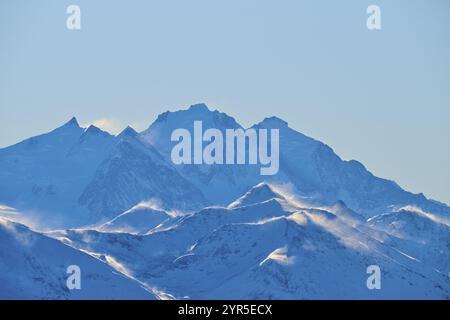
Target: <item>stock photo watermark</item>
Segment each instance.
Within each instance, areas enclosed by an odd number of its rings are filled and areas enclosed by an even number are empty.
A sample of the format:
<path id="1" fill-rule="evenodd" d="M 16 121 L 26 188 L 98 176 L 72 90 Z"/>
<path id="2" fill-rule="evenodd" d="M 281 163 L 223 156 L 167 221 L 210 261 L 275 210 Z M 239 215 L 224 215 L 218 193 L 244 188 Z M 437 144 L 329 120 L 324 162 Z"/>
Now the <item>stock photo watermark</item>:
<path id="1" fill-rule="evenodd" d="M 214 128 L 210 128 L 203 132 L 203 126 L 202 121 L 194 121 L 194 137 L 189 130 L 182 128 L 178 128 L 171 133 L 171 142 L 179 142 L 172 148 L 171 155 L 171 159 L 174 164 L 178 165 L 182 164 L 189 165 L 194 164 L 198 165 L 203 164 L 233 165 L 235 164 L 242 165 L 246 164 L 253 165 L 261 165 L 260 172 L 261 175 L 274 175 L 278 173 L 279 167 L 279 129 L 270 129 L 270 143 L 268 139 L 269 133 L 268 129 L 226 129 L 224 138 L 222 131 Z M 204 147 L 203 142 L 210 142 Z M 225 144 L 225 155 L 224 152 L 224 142 Z"/>
<path id="2" fill-rule="evenodd" d="M 81 30 L 81 10 L 79 6 L 77 5 L 69 5 L 66 9 L 66 14 L 68 14 L 68 16 L 66 20 L 66 25 L 67 29 L 72 31 L 75 30 Z"/>
<path id="3" fill-rule="evenodd" d="M 380 290 L 381 288 L 381 268 L 377 265 L 371 265 L 369 266 L 368 266 L 366 271 L 370 276 L 367 278 L 366 285 L 369 290 Z"/>
<path id="4" fill-rule="evenodd" d="M 381 30 L 381 10 L 379 6 L 375 5 L 371 5 L 367 7 L 366 13 L 369 15 L 367 19 L 366 26 L 367 24 L 367 29 L 372 31 L 375 30 Z"/>
<path id="5" fill-rule="evenodd" d="M 380 31 L 382 27 L 381 24 L 381 9 L 378 5 L 372 4 L 367 7 L 366 12 L 368 16 L 366 21 L 366 25 L 367 29 L 372 31 L 376 30 Z M 66 13 L 68 16 L 66 20 L 66 25 L 67 29 L 72 31 L 75 30 L 81 30 L 81 9 L 79 5 L 71 4 L 66 9 Z"/>
<path id="6" fill-rule="evenodd" d="M 69 290 L 81 290 L 81 270 L 79 266 L 75 265 L 71 265 L 67 267 L 66 273 L 69 275 L 66 281 L 66 285 Z"/>

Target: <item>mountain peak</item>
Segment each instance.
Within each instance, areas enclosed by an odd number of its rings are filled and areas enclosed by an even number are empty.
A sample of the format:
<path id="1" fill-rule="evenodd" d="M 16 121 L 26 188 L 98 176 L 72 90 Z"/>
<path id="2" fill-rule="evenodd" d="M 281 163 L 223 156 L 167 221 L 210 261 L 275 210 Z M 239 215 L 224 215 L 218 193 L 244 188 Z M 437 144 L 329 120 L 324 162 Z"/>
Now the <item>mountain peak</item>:
<path id="1" fill-rule="evenodd" d="M 61 133 L 65 133 L 70 132 L 75 133 L 80 135 L 86 130 L 83 128 L 81 128 L 76 118 L 77 117 L 72 117 L 71 119 L 62 125 L 56 128 L 52 131 L 51 132 Z"/>
<path id="2" fill-rule="evenodd" d="M 288 125 L 288 123 L 282 119 L 278 117 L 274 116 L 270 117 L 266 117 L 264 120 L 257 124 L 257 126 L 260 126 L 272 128 L 276 128 L 287 127 Z"/>
<path id="3" fill-rule="evenodd" d="M 193 111 L 204 112 L 208 112 L 210 111 L 208 107 L 205 103 L 197 103 L 199 104 L 194 104 L 189 107 L 189 110 Z"/>
<path id="4" fill-rule="evenodd" d="M 263 181 L 252 188 L 241 197 L 232 203 L 227 207 L 232 208 L 245 206 L 265 201 L 276 198 L 280 199 L 284 199 L 284 197 L 278 193 L 268 184 Z"/>
<path id="5" fill-rule="evenodd" d="M 91 124 L 84 132 L 80 138 L 80 141 L 84 141 L 87 137 L 97 137 L 95 136 L 102 137 L 111 137 L 111 135 L 107 132 Z"/>
<path id="6" fill-rule="evenodd" d="M 253 193 L 257 192 L 261 194 L 269 194 L 273 196 L 278 196 L 278 195 L 273 189 L 270 185 L 264 182 L 261 182 L 253 187 L 249 192 L 253 192 Z"/>
<path id="7" fill-rule="evenodd" d="M 94 125 L 91 124 L 85 131 L 86 134 L 97 134 L 101 132 L 102 132 L 102 130 Z"/>
<path id="8" fill-rule="evenodd" d="M 194 104 L 190 106 L 190 107 L 186 109 L 173 112 L 169 111 L 166 111 L 158 115 L 158 116 L 154 123 L 161 123 L 165 122 L 169 120 L 169 117 L 171 117 L 177 114 L 181 114 L 184 115 L 189 114 L 194 117 L 199 115 L 203 116 L 209 113 L 213 113 L 208 107 L 206 104 L 202 103 L 197 103 L 199 104 Z M 147 130 L 144 131 L 148 131 L 148 128 Z"/>
<path id="9" fill-rule="evenodd" d="M 64 127 L 76 127 L 80 128 L 79 124 L 75 116 L 73 117 L 67 122 L 62 126 Z"/>
<path id="10" fill-rule="evenodd" d="M 134 137 L 138 135 L 138 134 L 132 127 L 128 126 L 117 136 L 120 137 Z"/>

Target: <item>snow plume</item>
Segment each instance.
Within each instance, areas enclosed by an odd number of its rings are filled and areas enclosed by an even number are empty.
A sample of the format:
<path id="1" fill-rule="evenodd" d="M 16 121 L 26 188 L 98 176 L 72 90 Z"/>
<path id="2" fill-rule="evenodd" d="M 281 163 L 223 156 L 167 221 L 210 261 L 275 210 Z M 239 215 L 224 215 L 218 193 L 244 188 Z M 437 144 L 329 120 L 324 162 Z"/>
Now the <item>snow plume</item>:
<path id="1" fill-rule="evenodd" d="M 26 226 L 34 231 L 49 231 L 41 226 L 46 226 L 46 221 L 33 212 L 32 211 L 22 212 L 14 208 L 0 204 L 0 218 L 6 218 L 5 220 L 25 225 Z"/>
<path id="2" fill-rule="evenodd" d="M 108 132 L 112 134 L 117 134 L 121 132 L 124 127 L 118 120 L 107 118 L 102 118 L 94 121 L 89 124 L 85 125 L 82 125 L 87 127 L 91 124 L 99 128 L 104 131 Z"/>
<path id="3" fill-rule="evenodd" d="M 14 208 L 4 205 L 0 204 L 0 215 L 7 214 L 17 214 L 16 208 L 15 210 Z"/>
<path id="4" fill-rule="evenodd" d="M 266 257 L 259 265 L 261 266 L 270 260 L 271 260 L 283 265 L 292 265 L 295 261 L 295 257 L 293 256 L 289 257 L 287 254 L 288 251 L 287 246 L 285 246 L 275 250 Z"/>
<path id="5" fill-rule="evenodd" d="M 272 183 L 272 182 L 269 184 L 273 191 L 279 194 L 290 203 L 295 206 L 299 208 L 308 208 L 312 206 L 306 198 L 302 197 L 296 188 L 292 183 Z"/>
<path id="6" fill-rule="evenodd" d="M 132 275 L 130 271 L 121 263 L 111 256 L 107 255 L 105 255 L 106 262 L 115 269 L 123 274 L 131 277 Z"/>
<path id="7" fill-rule="evenodd" d="M 33 233 L 29 232 L 29 230 L 26 226 L 19 224 L 18 224 L 11 220 L 4 218 L 0 218 L 0 228 L 3 228 L 12 235 L 13 235 L 16 240 L 23 246 L 26 247 L 31 247 L 35 240 L 33 236 Z"/>
<path id="8" fill-rule="evenodd" d="M 442 218 L 427 212 L 420 208 L 416 206 L 412 205 L 408 205 L 402 207 L 395 211 L 398 212 L 403 211 L 407 211 L 415 213 L 419 215 L 427 218 L 433 221 L 434 222 L 450 226 L 450 219 L 448 219 Z"/>
<path id="9" fill-rule="evenodd" d="M 156 198 L 151 198 L 151 199 L 144 201 L 142 201 L 128 210 L 123 213 L 125 214 L 136 210 L 143 209 L 149 209 L 166 212 L 167 214 L 173 217 L 183 215 L 183 213 L 179 211 L 175 210 L 168 211 L 163 208 L 161 200 Z"/>
<path id="10" fill-rule="evenodd" d="M 338 219 L 332 214 L 328 212 L 320 210 L 309 210 L 303 212 L 309 220 L 318 226 L 322 228 L 336 237 L 339 241 L 343 245 L 354 250 L 362 252 L 369 252 L 374 249 L 368 237 L 361 233 L 356 229 L 344 223 L 340 223 L 340 220 Z"/>
<path id="11" fill-rule="evenodd" d="M 303 212 L 296 212 L 291 215 L 287 217 L 287 219 L 294 222 L 299 225 L 305 226 L 308 222 L 308 220 L 306 216 Z"/>

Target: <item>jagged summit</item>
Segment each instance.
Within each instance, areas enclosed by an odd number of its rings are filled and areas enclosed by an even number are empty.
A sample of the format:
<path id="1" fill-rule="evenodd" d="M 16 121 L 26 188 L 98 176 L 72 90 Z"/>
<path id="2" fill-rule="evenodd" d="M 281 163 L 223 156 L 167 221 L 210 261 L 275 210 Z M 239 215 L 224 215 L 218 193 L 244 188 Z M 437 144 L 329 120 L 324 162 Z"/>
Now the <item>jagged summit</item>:
<path id="1" fill-rule="evenodd" d="M 78 121 L 76 117 L 74 115 L 69 121 L 65 123 L 62 127 L 75 127 L 80 128 L 79 122 Z"/>
<path id="2" fill-rule="evenodd" d="M 79 141 L 81 142 L 85 142 L 92 139 L 97 140 L 97 138 L 112 138 L 113 136 L 107 132 L 99 128 L 94 125 L 91 125 L 87 128 L 86 128 L 80 137 Z"/>
<path id="3" fill-rule="evenodd" d="M 136 137 L 138 134 L 132 127 L 128 126 L 117 135 L 118 138 L 129 137 Z"/>
<path id="4" fill-rule="evenodd" d="M 181 113 L 185 114 L 186 113 L 190 113 L 201 114 L 205 115 L 212 112 L 205 103 L 197 103 L 199 104 L 194 104 L 185 109 L 172 112 L 173 111 L 166 111 L 158 115 L 158 116 L 154 123 L 164 122 L 166 121 L 175 114 Z M 149 130 L 148 129 L 143 132 L 144 133 Z"/>
<path id="5" fill-rule="evenodd" d="M 157 150 L 163 154 L 170 154 L 171 146 L 171 135 L 173 131 L 179 128 L 183 128 L 193 132 L 194 121 L 201 121 L 202 123 L 203 130 L 210 128 L 216 128 L 220 130 L 239 128 L 243 127 L 235 121 L 236 120 L 224 113 L 217 111 L 218 110 L 212 111 L 203 103 L 193 105 L 186 109 L 182 109 L 177 111 L 167 111 L 159 115 L 156 121 L 155 121 L 145 130 L 139 134 L 142 140 L 143 141 L 154 146 Z"/>
<path id="6" fill-rule="evenodd" d="M 84 135 L 110 135 L 109 133 L 101 129 L 96 126 L 91 124 L 91 125 L 85 130 Z"/>
<path id="7" fill-rule="evenodd" d="M 70 134 L 82 135 L 85 130 L 85 129 L 80 126 L 78 121 L 76 117 L 72 117 L 71 119 L 62 125 L 47 133 L 39 136 L 42 136 L 54 134 L 61 134 L 65 135 L 69 133 Z"/>

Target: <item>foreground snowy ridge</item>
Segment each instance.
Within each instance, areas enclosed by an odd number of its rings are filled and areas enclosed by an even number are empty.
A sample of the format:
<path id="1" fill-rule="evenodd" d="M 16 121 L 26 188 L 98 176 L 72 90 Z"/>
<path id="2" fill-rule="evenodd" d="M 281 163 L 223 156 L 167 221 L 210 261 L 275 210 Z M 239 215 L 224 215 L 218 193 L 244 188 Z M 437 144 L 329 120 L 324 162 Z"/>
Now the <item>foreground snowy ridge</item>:
<path id="1" fill-rule="evenodd" d="M 398 299 L 402 298 L 423 299 L 448 299 L 450 295 L 448 252 L 443 250 L 449 245 L 450 229 L 427 218 L 427 233 L 420 232 L 421 225 L 410 225 L 409 234 L 419 234 L 411 240 L 393 235 L 391 230 L 379 226 L 372 228 L 373 220 L 367 222 L 340 203 L 330 207 L 330 211 L 313 208 L 303 208 L 285 199 L 267 184 L 258 184 L 228 208 L 210 207 L 190 215 L 172 218 L 145 234 L 100 232 L 96 230 L 70 230 L 54 232 L 50 235 L 78 249 L 113 258 L 128 270 L 131 275 L 148 286 L 156 288 L 170 297 L 202 299 L 360 299 Z M 383 273 L 383 290 L 368 290 L 366 286 L 366 267 L 373 264 L 379 265 Z M 417 245 L 424 238 L 430 239 L 429 243 Z M 440 235 L 434 234 L 436 229 L 440 229 Z"/>
<path id="2" fill-rule="evenodd" d="M 111 267 L 98 259 L 39 233 L 33 231 L 23 225 L 0 218 L 0 249 L 1 254 L 0 273 L 0 299 L 155 299 L 155 295 L 136 281 L 116 271 Z M 69 290 L 66 284 L 67 275 L 66 270 L 70 265 L 76 265 L 80 267 L 83 273 L 82 290 Z"/>
<path id="3" fill-rule="evenodd" d="M 128 127 L 116 137 L 95 127 L 81 128 L 75 118 L 51 132 L 0 150 L 0 215 L 7 218 L 0 220 L 0 297 L 28 299 L 153 299 L 313 299 L 450 299 L 450 208 L 446 205 L 403 190 L 394 182 L 375 177 L 356 161 L 343 161 L 329 147 L 290 128 L 286 122 L 275 117 L 267 118 L 253 127 L 276 128 L 280 130 L 280 172 L 272 177 L 262 177 L 257 166 L 222 165 L 176 166 L 170 161 L 170 133 L 177 127 L 192 128 L 193 121 L 202 120 L 204 128 L 241 128 L 234 118 L 201 104 L 181 111 L 164 113 L 141 134 Z M 67 265 L 79 265 L 83 274 L 81 290 L 68 290 L 65 283 Z M 371 265 L 379 266 L 382 273 L 382 290 L 368 290 L 366 268 Z"/>

